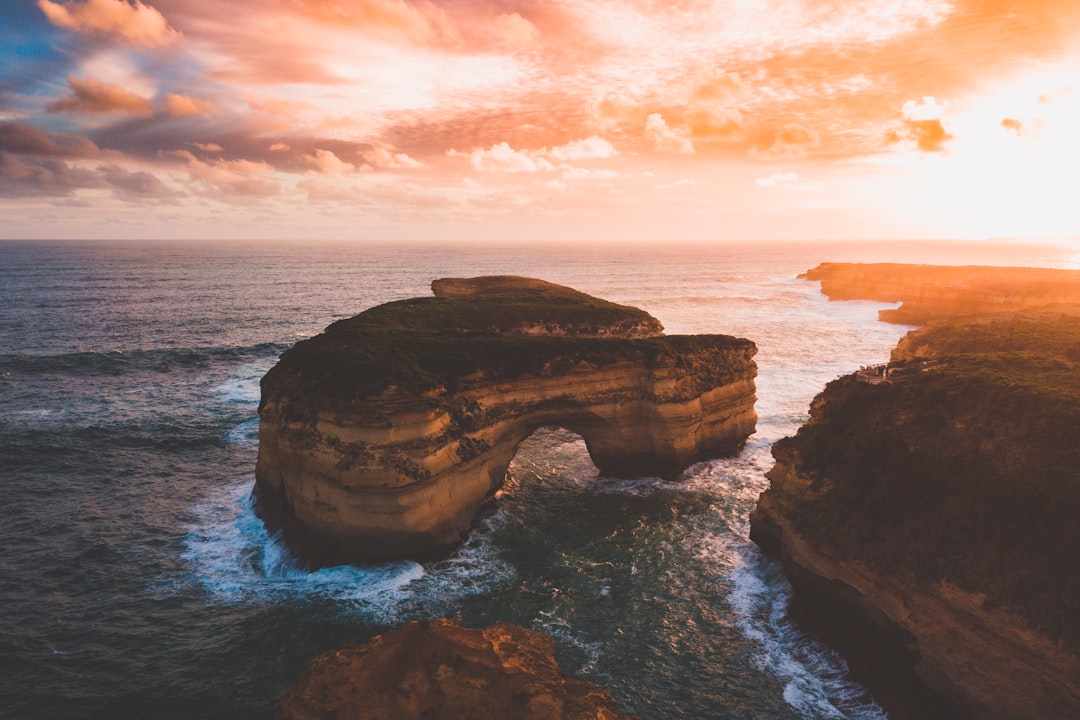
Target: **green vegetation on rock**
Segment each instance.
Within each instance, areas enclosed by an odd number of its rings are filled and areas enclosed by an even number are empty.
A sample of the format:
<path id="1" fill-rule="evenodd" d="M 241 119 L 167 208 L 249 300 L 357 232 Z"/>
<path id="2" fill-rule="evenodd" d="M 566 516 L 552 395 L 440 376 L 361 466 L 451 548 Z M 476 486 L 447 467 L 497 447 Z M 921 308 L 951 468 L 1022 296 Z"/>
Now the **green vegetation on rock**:
<path id="1" fill-rule="evenodd" d="M 690 362 L 707 365 L 696 376 L 696 393 L 742 377 L 751 365 L 755 347 L 751 341 L 722 335 L 662 336 L 660 322 L 642 310 L 606 301 L 568 288 L 529 279 L 498 276 L 501 283 L 462 294 L 411 299 L 384 304 L 335 323 L 319 336 L 297 343 L 262 380 L 262 403 L 284 396 L 303 400 L 293 405 L 293 412 L 316 406 L 325 409 L 347 406 L 395 387 L 416 397 L 442 388 L 453 393 L 459 385 L 480 378 L 487 383 L 532 376 L 561 374 L 584 362 L 601 368 L 624 360 L 643 361 L 649 367 Z M 733 362 L 733 355 L 745 354 L 745 363 Z"/>

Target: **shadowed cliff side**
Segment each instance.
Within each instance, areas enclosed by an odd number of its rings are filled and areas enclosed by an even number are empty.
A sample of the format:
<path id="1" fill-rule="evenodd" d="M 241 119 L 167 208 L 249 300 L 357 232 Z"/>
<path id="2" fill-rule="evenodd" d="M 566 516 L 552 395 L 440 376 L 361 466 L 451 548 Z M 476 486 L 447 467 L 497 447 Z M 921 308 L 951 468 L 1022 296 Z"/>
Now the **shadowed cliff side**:
<path id="1" fill-rule="evenodd" d="M 903 324 L 922 324 L 932 320 L 975 314 L 1045 308 L 1053 308 L 1080 315 L 1080 271 L 1039 268 L 975 266 L 941 266 L 889 263 L 823 263 L 800 276 L 812 281 L 820 281 L 822 293 L 834 300 L 862 299 L 893 303 L 902 302 L 900 308 L 880 310 L 879 317 L 882 321 Z M 1061 309 L 1053 306 L 1073 306 Z"/>
<path id="2" fill-rule="evenodd" d="M 380 720 L 406 720 L 430 718 L 452 720 L 624 720 L 610 694 L 592 684 L 569 677 L 560 670 L 554 658 L 555 643 L 545 635 L 514 625 L 499 622 L 482 629 L 467 629 L 448 619 L 413 623 L 375 638 L 365 646 L 351 646 L 328 652 L 313 661 L 275 709 L 278 720 L 322 720 L 326 718 Z"/>
<path id="3" fill-rule="evenodd" d="M 281 528 L 292 551 L 313 566 L 442 554 L 461 540 L 483 502 L 497 491 L 519 444 L 541 426 L 560 426 L 581 434 L 599 471 L 612 476 L 675 476 L 693 462 L 734 452 L 755 428 L 754 343 L 724 335 L 662 336 L 660 323 L 646 313 L 537 280 L 504 276 L 434 281 L 435 296 L 388 303 L 332 325 L 322 334 L 288 350 L 262 381 L 260 441 L 255 490 L 259 513 L 272 528 Z"/>
<path id="4" fill-rule="evenodd" d="M 834 381 L 813 401 L 810 420 L 796 436 L 776 443 L 769 487 L 751 518 L 751 537 L 768 552 L 782 559 L 795 591 L 792 613 L 847 656 L 852 669 L 896 718 L 975 718 L 1024 720 L 1080 716 L 1080 547 L 1075 543 L 1080 494 L 1080 319 L 1056 313 L 1010 313 L 935 324 L 908 334 L 893 354 L 892 362 L 921 361 L 892 382 L 869 384 L 850 376 Z"/>

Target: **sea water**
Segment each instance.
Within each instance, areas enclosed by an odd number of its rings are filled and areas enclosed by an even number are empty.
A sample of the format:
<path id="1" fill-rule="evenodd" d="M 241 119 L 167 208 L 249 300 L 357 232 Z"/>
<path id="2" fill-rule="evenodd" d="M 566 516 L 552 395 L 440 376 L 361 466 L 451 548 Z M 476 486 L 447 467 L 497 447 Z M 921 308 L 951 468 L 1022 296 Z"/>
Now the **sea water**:
<path id="1" fill-rule="evenodd" d="M 829 301 L 797 274 L 822 261 L 883 261 L 1078 266 L 1076 253 L 1062 248 L 922 243 L 736 243 L 708 246 L 409 246 L 229 243 L 2 242 L 0 254 L 0 715 L 16 718 L 264 718 L 310 659 L 341 644 L 358 643 L 414 619 L 450 615 L 473 627 L 501 619 L 549 633 L 565 670 L 610 689 L 625 711 L 644 720 L 727 718 L 884 718 L 884 714 L 833 653 L 805 636 L 784 614 L 790 591 L 780 569 L 748 541 L 748 515 L 767 482 L 771 445 L 804 423 L 810 400 L 831 378 L 883 360 L 907 328 L 877 322 L 878 303 Z M 253 515 L 250 498 L 257 447 L 259 379 L 293 343 L 378 303 L 427 293 L 434 277 L 515 274 L 539 277 L 648 310 L 672 333 L 722 333 L 748 337 L 758 344 L 758 429 L 737 456 L 694 465 L 677 481 L 600 477 L 578 436 L 557 428 L 539 430 L 519 451 L 502 490 L 467 541 L 446 560 L 303 570 Z"/>

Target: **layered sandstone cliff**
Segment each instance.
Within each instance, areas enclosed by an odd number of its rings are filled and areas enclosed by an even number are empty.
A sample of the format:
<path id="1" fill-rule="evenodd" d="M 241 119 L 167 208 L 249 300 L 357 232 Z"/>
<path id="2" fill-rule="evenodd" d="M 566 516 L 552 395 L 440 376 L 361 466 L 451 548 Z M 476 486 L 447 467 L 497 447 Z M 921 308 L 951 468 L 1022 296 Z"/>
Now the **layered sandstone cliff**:
<path id="1" fill-rule="evenodd" d="M 902 304 L 899 308 L 881 310 L 879 316 L 882 321 L 905 324 L 922 324 L 931 320 L 982 313 L 1002 312 L 1058 306 L 1080 306 L 1080 271 L 1039 268 L 974 266 L 940 266 L 888 263 L 823 263 L 805 273 L 805 279 L 821 282 L 821 291 L 833 300 L 863 299 Z"/>
<path id="2" fill-rule="evenodd" d="M 792 613 L 847 656 L 855 676 L 867 683 L 895 719 L 964 718 L 1029 720 L 1080 716 L 1080 547 L 1075 541 L 1080 505 L 1080 330 L 1076 317 L 1057 314 L 1021 314 L 935 325 L 909 334 L 892 359 L 897 362 L 934 358 L 933 366 L 920 364 L 891 382 L 870 385 L 851 376 L 834 381 L 813 402 L 810 421 L 795 436 L 776 443 L 769 487 L 751 518 L 753 540 L 782 561 L 795 590 Z"/>
<path id="3" fill-rule="evenodd" d="M 427 556 L 447 551 L 464 536 L 482 503 L 498 489 L 519 444 L 541 426 L 561 426 L 582 435 L 600 472 L 615 476 L 674 476 L 693 462 L 735 451 L 756 426 L 754 344 L 747 340 L 720 335 L 662 336 L 660 324 L 646 313 L 537 280 L 502 277 L 435 281 L 436 296 L 383 305 L 329 327 L 321 336 L 296 344 L 262 380 L 260 440 L 255 489 L 259 513 L 273 528 L 280 528 L 293 551 L 313 565 Z"/>
<path id="4" fill-rule="evenodd" d="M 426 717 L 452 720 L 622 720 L 612 695 L 590 683 L 562 674 L 554 658 L 555 643 L 543 634 L 503 622 L 480 629 L 466 629 L 449 620 L 413 623 L 376 638 L 366 645 L 345 647 L 320 656 L 313 661 L 276 708 L 277 720 L 322 720 L 328 718 L 378 720 L 419 720 Z"/>

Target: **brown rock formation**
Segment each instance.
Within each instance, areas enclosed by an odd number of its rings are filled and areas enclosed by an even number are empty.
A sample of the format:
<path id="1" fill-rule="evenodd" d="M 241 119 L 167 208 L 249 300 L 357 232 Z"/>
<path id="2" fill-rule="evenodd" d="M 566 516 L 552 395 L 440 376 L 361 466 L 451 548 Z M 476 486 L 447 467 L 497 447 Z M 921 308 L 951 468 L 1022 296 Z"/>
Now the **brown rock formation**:
<path id="1" fill-rule="evenodd" d="M 561 426 L 583 435 L 593 461 L 604 474 L 617 476 L 674 475 L 693 462 L 735 451 L 755 428 L 754 344 L 727 336 L 646 336 L 660 331 L 660 324 L 645 313 L 540 281 L 504 277 L 434 282 L 438 296 L 386 304 L 331 326 L 326 332 L 289 350 L 263 380 L 256 494 L 260 514 L 273 527 L 281 527 L 293 551 L 314 565 L 438 554 L 459 542 L 483 502 L 497 491 L 519 444 L 541 426 Z"/>
<path id="2" fill-rule="evenodd" d="M 447 619 L 415 623 L 377 637 L 365 646 L 350 646 L 324 654 L 313 661 L 275 709 L 278 720 L 353 720 L 408 720 L 430 718 L 445 720 L 617 720 L 624 719 L 611 695 L 592 684 L 563 674 L 554 659 L 554 643 L 546 635 L 504 622 L 481 629 L 466 629 Z"/>
<path id="3" fill-rule="evenodd" d="M 867 684 L 896 719 L 973 718 L 992 720 L 1080 717 L 1080 549 L 1075 542 L 1076 517 L 1080 514 L 1080 363 L 1080 327 L 1075 316 L 1025 313 L 934 324 L 910 334 L 893 360 L 934 358 L 934 369 L 903 375 L 892 383 L 869 385 L 850 376 L 833 382 L 813 402 L 810 421 L 797 434 L 774 445 L 775 466 L 769 473 L 770 484 L 751 517 L 751 538 L 782 562 L 795 590 L 792 614 L 846 655 L 854 675 Z"/>
<path id="4" fill-rule="evenodd" d="M 893 303 L 902 302 L 900 308 L 880 310 L 879 317 L 882 321 L 904 324 L 922 324 L 931 320 L 982 313 L 1003 312 L 1063 305 L 1080 305 L 1080 271 L 1038 268 L 975 266 L 940 266 L 888 263 L 823 263 L 805 273 L 805 279 L 821 282 L 821 291 L 833 300 L 862 299 Z"/>

